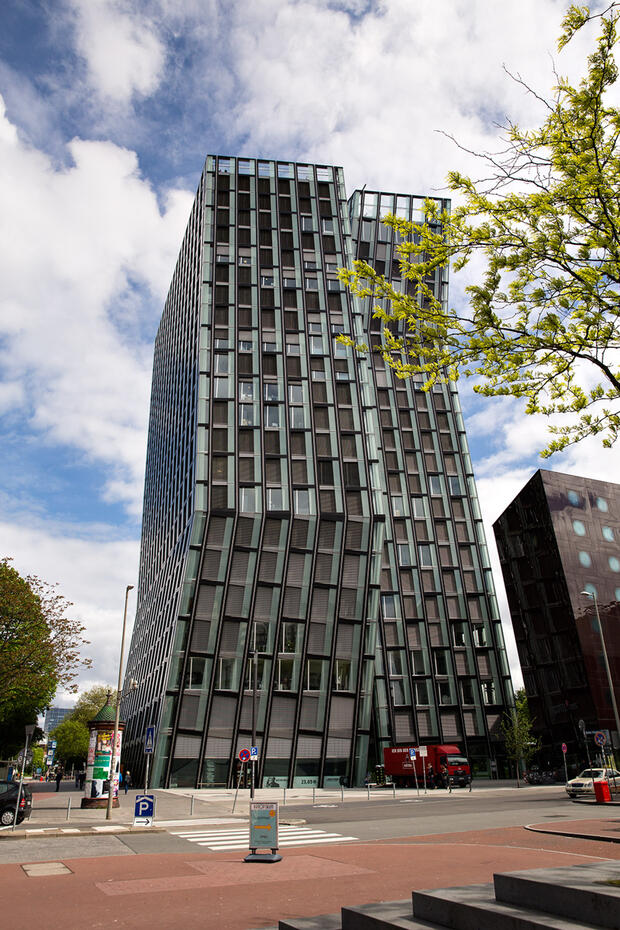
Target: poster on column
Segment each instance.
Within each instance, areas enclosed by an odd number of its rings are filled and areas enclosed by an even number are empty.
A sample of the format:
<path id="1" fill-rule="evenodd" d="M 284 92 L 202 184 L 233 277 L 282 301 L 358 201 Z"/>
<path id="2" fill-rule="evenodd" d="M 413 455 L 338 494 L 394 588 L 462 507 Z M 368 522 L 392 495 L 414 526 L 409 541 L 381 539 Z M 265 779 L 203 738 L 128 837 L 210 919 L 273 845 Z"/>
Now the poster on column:
<path id="1" fill-rule="evenodd" d="M 113 730 L 102 730 L 98 731 L 91 731 L 87 759 L 87 768 L 85 788 L 85 797 L 92 798 L 107 798 L 109 790 L 110 763 L 112 754 L 111 750 L 113 735 Z"/>

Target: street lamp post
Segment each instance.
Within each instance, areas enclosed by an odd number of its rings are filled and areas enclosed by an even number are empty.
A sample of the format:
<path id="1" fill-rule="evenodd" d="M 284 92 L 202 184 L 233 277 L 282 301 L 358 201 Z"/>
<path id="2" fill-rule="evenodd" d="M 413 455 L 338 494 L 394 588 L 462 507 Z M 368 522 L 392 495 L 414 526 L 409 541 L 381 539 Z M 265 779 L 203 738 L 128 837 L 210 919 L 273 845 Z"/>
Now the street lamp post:
<path id="1" fill-rule="evenodd" d="M 602 652 L 611 699 L 618 738 L 620 738 L 620 718 L 616 701 L 614 688 L 602 626 L 600 616 L 597 596 L 595 592 L 583 590 L 580 594 L 593 598 L 601 645 Z M 612 741 L 612 750 L 613 748 L 613 739 Z"/>
<path id="2" fill-rule="evenodd" d="M 129 592 L 133 589 L 133 585 L 127 585 L 126 587 L 123 620 L 117 691 L 116 695 L 115 718 L 112 744 L 111 751 L 111 761 L 109 778 L 108 799 L 106 815 L 107 820 L 111 819 L 113 805 L 115 772 L 116 762 L 116 747 L 118 738 L 120 714 L 120 707 L 125 638 L 128 602 Z"/>

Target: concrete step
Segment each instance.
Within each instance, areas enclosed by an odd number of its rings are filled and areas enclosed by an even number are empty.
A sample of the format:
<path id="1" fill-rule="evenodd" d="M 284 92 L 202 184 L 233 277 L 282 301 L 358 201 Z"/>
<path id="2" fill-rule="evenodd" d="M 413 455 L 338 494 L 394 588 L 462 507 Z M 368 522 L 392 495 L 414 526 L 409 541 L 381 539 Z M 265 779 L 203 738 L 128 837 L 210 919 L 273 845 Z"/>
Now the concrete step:
<path id="1" fill-rule="evenodd" d="M 600 930 L 600 926 L 590 921 L 579 921 L 546 913 L 538 909 L 526 909 L 516 905 L 496 901 L 493 884 L 485 884 L 413 893 L 413 912 L 417 920 L 427 921 L 452 930 L 542 930 Z"/>
<path id="2" fill-rule="evenodd" d="M 342 907 L 342 930 L 411 930 L 417 926 L 413 917 L 411 897 L 402 901 L 386 902 L 379 902 L 357 907 Z"/>
<path id="3" fill-rule="evenodd" d="M 494 878 L 495 896 L 498 901 L 535 909 L 574 920 L 588 922 L 598 927 L 620 930 L 620 888 L 603 884 L 607 880 L 620 880 L 620 862 L 606 862 L 586 865 L 496 874 Z"/>
<path id="4" fill-rule="evenodd" d="M 319 915 L 314 917 L 281 919 L 278 924 L 278 930 L 341 930 L 342 926 L 340 915 L 335 915 Z"/>

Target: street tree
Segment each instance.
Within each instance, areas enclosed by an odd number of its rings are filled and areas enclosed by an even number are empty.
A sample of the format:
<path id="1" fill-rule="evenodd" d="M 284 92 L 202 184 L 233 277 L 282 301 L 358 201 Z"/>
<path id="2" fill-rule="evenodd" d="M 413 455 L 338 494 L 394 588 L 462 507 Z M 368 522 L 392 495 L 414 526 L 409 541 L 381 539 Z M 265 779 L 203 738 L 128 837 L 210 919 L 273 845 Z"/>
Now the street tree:
<path id="1" fill-rule="evenodd" d="M 505 715 L 501 725 L 501 729 L 504 740 L 507 757 L 515 763 L 517 778 L 517 785 L 519 785 L 520 769 L 522 765 L 526 768 L 533 757 L 540 749 L 540 739 L 533 736 L 533 722 L 530 711 L 525 690 L 520 688 L 515 694 L 515 700 L 514 707 Z"/>
<path id="2" fill-rule="evenodd" d="M 84 723 L 76 719 L 66 718 L 56 727 L 51 735 L 57 743 L 55 757 L 62 762 L 65 768 L 86 763 L 89 743 L 89 730 Z"/>
<path id="3" fill-rule="evenodd" d="M 101 684 L 92 687 L 80 695 L 73 710 L 65 719 L 81 722 L 86 728 L 90 720 L 92 720 L 105 704 L 108 696 L 111 695 L 111 703 L 115 705 L 116 695 L 116 691 L 113 687 Z"/>
<path id="4" fill-rule="evenodd" d="M 614 58 L 619 13 L 614 3 L 602 13 L 591 15 L 587 7 L 569 7 L 558 44 L 560 51 L 576 33 L 595 21 L 600 31 L 580 82 L 575 87 L 559 75 L 550 99 L 542 98 L 518 76 L 512 77 L 537 99 L 545 114 L 539 127 L 527 130 L 509 121 L 504 127 L 503 150 L 496 154 L 474 153 L 484 165 L 483 178 L 476 180 L 454 170 L 447 179 L 457 203 L 452 212 L 441 209 L 441 201 L 427 199 L 420 223 L 389 216 L 383 221 L 397 232 L 397 248 L 407 293 L 402 293 L 365 262 L 355 262 L 353 270 L 341 270 L 341 277 L 356 295 L 378 301 L 373 315 L 384 323 L 384 344 L 377 349 L 399 377 L 422 376 L 427 390 L 436 382 L 466 376 L 473 378 L 475 392 L 490 397 L 509 395 L 524 400 L 526 413 L 553 416 L 548 445 L 541 453 L 545 457 L 591 435 L 599 435 L 606 448 L 616 441 L 620 425 L 620 109 L 608 100 L 619 75 Z M 483 269 L 467 290 L 468 301 L 464 307 L 448 307 L 437 283 L 449 266 L 458 272 L 473 262 Z M 340 337 L 348 345 L 356 345 L 350 337 Z"/>
<path id="5" fill-rule="evenodd" d="M 0 559 L 0 750 L 8 754 L 23 743 L 23 725 L 36 722 L 37 717 L 51 701 L 60 686 L 69 691 L 76 690 L 75 680 L 79 665 L 89 665 L 91 660 L 80 657 L 80 649 L 86 643 L 82 635 L 84 628 L 79 622 L 67 616 L 66 611 L 71 606 L 54 588 L 35 576 L 22 577 L 11 565 L 9 558 Z"/>

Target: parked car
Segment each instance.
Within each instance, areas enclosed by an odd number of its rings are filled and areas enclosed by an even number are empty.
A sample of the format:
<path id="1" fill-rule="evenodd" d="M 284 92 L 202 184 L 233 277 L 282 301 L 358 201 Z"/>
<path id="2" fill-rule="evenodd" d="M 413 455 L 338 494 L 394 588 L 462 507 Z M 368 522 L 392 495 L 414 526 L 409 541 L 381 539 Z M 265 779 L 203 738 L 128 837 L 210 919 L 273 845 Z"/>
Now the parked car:
<path id="1" fill-rule="evenodd" d="M 19 788 L 19 782 L 13 781 L 0 780 L 0 825 L 5 826 L 9 826 L 13 824 Z M 17 818 L 17 823 L 21 823 L 23 819 L 30 816 L 32 808 L 32 794 L 30 788 L 23 784 L 22 790 Z"/>
<path id="2" fill-rule="evenodd" d="M 616 784 L 620 790 L 620 772 L 614 769 L 604 768 L 588 768 L 575 778 L 568 781 L 565 787 L 567 793 L 570 798 L 573 798 L 584 795 L 594 795 L 594 790 L 593 781 L 599 779 L 607 779 L 613 789 Z"/>

